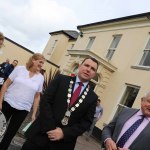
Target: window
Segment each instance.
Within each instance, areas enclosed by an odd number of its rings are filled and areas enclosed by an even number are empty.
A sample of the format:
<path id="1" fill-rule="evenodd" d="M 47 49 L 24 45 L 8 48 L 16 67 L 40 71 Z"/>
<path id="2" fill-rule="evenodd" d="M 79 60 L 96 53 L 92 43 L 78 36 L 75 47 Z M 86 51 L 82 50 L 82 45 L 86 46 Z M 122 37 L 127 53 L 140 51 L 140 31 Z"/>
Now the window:
<path id="1" fill-rule="evenodd" d="M 74 49 L 73 48 L 75 44 L 72 44 L 70 49 Z"/>
<path id="2" fill-rule="evenodd" d="M 110 60 L 111 60 L 112 57 L 116 49 L 121 38 L 121 35 L 115 35 L 111 44 L 108 50 L 108 52 L 106 56 L 107 59 Z"/>
<path id="3" fill-rule="evenodd" d="M 92 46 L 95 39 L 95 37 L 89 37 L 89 41 L 86 47 L 86 49 L 90 50 Z"/>
<path id="4" fill-rule="evenodd" d="M 144 53 L 140 62 L 139 65 L 146 66 L 150 66 L 150 37 L 148 41 L 148 42 L 144 50 Z"/>
<path id="5" fill-rule="evenodd" d="M 49 54 L 51 54 L 56 46 L 56 45 L 58 41 L 59 40 L 55 40 L 53 44 L 48 53 Z"/>
<path id="6" fill-rule="evenodd" d="M 126 84 L 126 88 L 122 97 L 119 104 L 118 103 L 118 108 L 115 115 L 117 115 L 124 107 L 128 107 L 131 108 L 135 100 L 140 88 L 139 86 L 129 85 L 131 84 Z"/>

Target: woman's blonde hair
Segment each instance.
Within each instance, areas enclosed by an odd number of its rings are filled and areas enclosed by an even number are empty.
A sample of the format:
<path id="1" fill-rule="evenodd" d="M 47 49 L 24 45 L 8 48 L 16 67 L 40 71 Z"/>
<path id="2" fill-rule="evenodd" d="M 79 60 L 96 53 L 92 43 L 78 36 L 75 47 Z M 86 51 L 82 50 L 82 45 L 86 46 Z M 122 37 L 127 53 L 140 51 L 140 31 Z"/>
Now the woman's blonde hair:
<path id="1" fill-rule="evenodd" d="M 3 40 L 4 42 L 4 38 L 5 38 L 2 32 L 0 32 L 0 40 Z"/>
<path id="2" fill-rule="evenodd" d="M 39 59 L 45 60 L 44 56 L 42 54 L 38 53 L 34 53 L 29 59 L 27 63 L 26 64 L 26 68 L 29 70 L 33 65 L 33 60 L 41 60 Z"/>

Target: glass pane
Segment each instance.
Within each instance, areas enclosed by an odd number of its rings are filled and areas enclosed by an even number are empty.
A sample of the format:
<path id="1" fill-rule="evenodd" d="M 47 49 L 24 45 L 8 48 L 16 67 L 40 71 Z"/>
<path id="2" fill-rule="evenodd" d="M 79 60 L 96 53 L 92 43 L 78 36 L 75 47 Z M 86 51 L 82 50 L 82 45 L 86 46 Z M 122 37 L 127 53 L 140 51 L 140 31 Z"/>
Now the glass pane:
<path id="1" fill-rule="evenodd" d="M 73 48 L 75 44 L 72 44 L 70 49 L 74 49 Z"/>
<path id="2" fill-rule="evenodd" d="M 139 65 L 143 65 L 143 61 L 144 62 L 147 55 L 147 51 L 144 51 L 144 53 L 140 62 Z"/>
<path id="3" fill-rule="evenodd" d="M 95 37 L 90 37 L 89 40 L 88 44 L 86 48 L 86 49 L 90 49 L 95 39 Z"/>
<path id="4" fill-rule="evenodd" d="M 50 50 L 51 54 L 53 52 L 54 48 L 55 48 L 58 41 L 59 40 L 55 40 Z"/>
<path id="5" fill-rule="evenodd" d="M 141 60 L 139 64 L 145 66 L 150 66 L 150 51 L 147 51 L 145 50 Z"/>
<path id="6" fill-rule="evenodd" d="M 55 40 L 52 47 L 54 48 L 55 47 L 58 40 Z"/>
<path id="7" fill-rule="evenodd" d="M 124 104 L 124 105 L 128 107 L 132 107 L 133 104 L 135 99 L 136 99 L 136 97 L 139 91 L 139 89 L 131 87 L 127 87 L 128 92 L 128 96 L 125 101 Z"/>
<path id="8" fill-rule="evenodd" d="M 146 49 L 150 49 L 150 37 L 149 40 L 145 48 Z"/>
<path id="9" fill-rule="evenodd" d="M 114 38 L 110 46 L 110 48 L 116 48 L 121 38 L 121 36 L 114 36 Z"/>
<path id="10" fill-rule="evenodd" d="M 109 61 L 112 57 L 115 51 L 116 50 L 111 50 L 109 49 L 107 54 L 106 57 Z"/>

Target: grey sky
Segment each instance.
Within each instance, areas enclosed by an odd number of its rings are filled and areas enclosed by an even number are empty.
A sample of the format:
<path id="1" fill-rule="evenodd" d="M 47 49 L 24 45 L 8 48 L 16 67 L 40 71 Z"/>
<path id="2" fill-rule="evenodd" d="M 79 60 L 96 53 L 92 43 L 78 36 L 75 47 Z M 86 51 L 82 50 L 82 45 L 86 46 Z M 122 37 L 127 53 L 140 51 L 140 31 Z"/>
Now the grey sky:
<path id="1" fill-rule="evenodd" d="M 150 0 L 0 0 L 1 4 L 0 5 L 1 14 L 0 12 L 0 31 L 4 33 L 6 37 L 7 37 L 27 48 L 33 51 L 38 52 L 42 52 L 49 38 L 49 32 L 60 30 L 77 30 L 76 28 L 78 25 L 82 25 L 105 20 L 137 14 L 148 12 L 150 12 Z"/>

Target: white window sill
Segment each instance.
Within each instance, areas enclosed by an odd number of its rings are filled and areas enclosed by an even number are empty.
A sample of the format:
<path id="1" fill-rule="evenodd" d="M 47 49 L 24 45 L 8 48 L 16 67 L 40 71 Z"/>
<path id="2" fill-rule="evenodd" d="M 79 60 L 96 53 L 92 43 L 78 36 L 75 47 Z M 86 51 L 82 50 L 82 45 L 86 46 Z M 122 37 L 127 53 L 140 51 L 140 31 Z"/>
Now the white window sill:
<path id="1" fill-rule="evenodd" d="M 140 66 L 136 65 L 138 66 L 131 66 L 132 69 L 137 69 L 150 71 L 150 66 Z"/>

